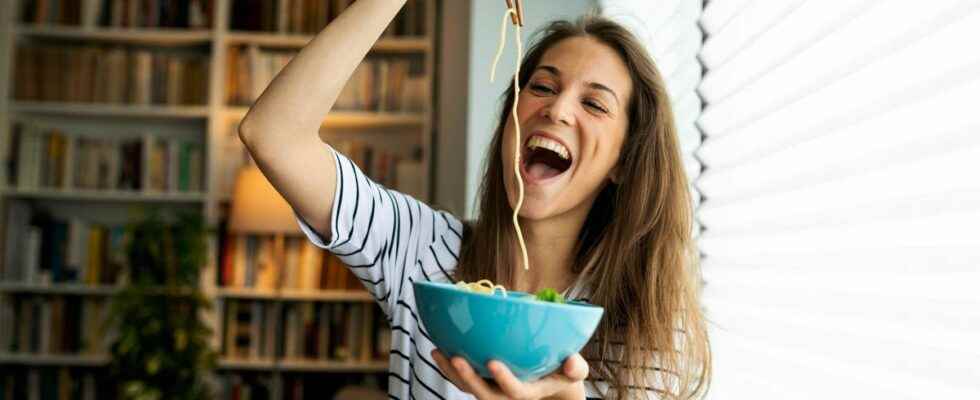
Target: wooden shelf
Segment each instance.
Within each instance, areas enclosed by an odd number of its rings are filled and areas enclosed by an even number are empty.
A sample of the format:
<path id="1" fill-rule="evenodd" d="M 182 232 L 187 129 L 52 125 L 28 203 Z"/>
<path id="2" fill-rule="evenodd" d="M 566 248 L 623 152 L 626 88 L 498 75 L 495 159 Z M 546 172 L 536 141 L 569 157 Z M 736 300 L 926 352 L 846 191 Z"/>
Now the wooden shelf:
<path id="1" fill-rule="evenodd" d="M 16 101 L 11 103 L 11 113 L 47 114 L 81 116 L 96 116 L 142 118 L 202 119 L 206 119 L 208 115 L 208 106 L 177 106 L 95 103 L 34 102 L 29 101 Z"/>
<path id="2" fill-rule="evenodd" d="M 323 127 L 348 128 L 377 128 L 388 127 L 421 126 L 426 122 L 426 115 L 419 113 L 388 112 L 334 111 L 329 113 L 323 123 Z M 226 109 L 226 116 L 232 120 L 241 120 L 248 111 L 248 107 L 235 106 Z"/>
<path id="3" fill-rule="evenodd" d="M 251 44 L 265 47 L 300 48 L 306 45 L 315 36 L 300 34 L 287 34 L 260 32 L 234 31 L 226 35 L 226 43 L 230 45 Z M 430 41 L 424 37 L 408 37 L 404 38 L 390 38 L 380 39 L 371 50 L 379 52 L 412 53 L 423 53 L 431 49 Z"/>
<path id="4" fill-rule="evenodd" d="M 7 188 L 2 192 L 7 196 L 15 198 L 50 200 L 77 201 L 138 202 L 177 203 L 202 203 L 207 196 L 200 192 L 153 192 L 110 190 L 63 189 L 45 188 L 24 189 L 12 188 Z"/>
<path id="5" fill-rule="evenodd" d="M 228 370 L 246 370 L 296 372 L 384 372 L 388 369 L 388 361 L 373 361 L 363 362 L 319 360 L 287 360 L 222 358 L 218 362 L 217 368 Z"/>
<path id="6" fill-rule="evenodd" d="M 373 302 L 374 299 L 371 294 L 365 291 L 337 290 L 308 290 L 286 289 L 280 291 L 258 290 L 250 288 L 219 288 L 214 292 L 218 298 L 241 299 L 274 300 L 309 301 L 342 302 Z"/>
<path id="7" fill-rule="evenodd" d="M 120 289 L 116 286 L 110 285 L 93 285 L 77 283 L 66 283 L 46 284 L 15 282 L 0 282 L 0 292 L 21 293 L 46 294 L 77 295 L 108 296 L 115 293 Z"/>
<path id="8" fill-rule="evenodd" d="M 212 39 L 212 30 L 193 30 L 174 28 L 150 28 L 146 29 L 134 28 L 85 28 L 70 26 L 42 26 L 22 25 L 15 28 L 15 33 L 20 36 L 39 38 L 84 41 L 98 41 L 133 44 L 167 46 L 207 45 Z"/>
<path id="9" fill-rule="evenodd" d="M 98 367 L 107 365 L 109 361 L 108 355 L 72 355 L 68 354 L 64 355 L 40 354 L 25 353 L 0 353 L 0 364 L 15 364 L 33 366 L 63 366 L 86 367 Z"/>
<path id="10" fill-rule="evenodd" d="M 269 359 L 247 359 L 225 358 L 220 358 L 217 364 L 217 368 L 222 369 L 245 370 L 272 370 L 276 368 L 276 364 L 275 360 Z"/>
<path id="11" fill-rule="evenodd" d="M 278 370 L 288 372 L 386 372 L 389 366 L 387 361 L 352 362 L 344 361 L 299 360 L 283 360 L 278 363 Z"/>

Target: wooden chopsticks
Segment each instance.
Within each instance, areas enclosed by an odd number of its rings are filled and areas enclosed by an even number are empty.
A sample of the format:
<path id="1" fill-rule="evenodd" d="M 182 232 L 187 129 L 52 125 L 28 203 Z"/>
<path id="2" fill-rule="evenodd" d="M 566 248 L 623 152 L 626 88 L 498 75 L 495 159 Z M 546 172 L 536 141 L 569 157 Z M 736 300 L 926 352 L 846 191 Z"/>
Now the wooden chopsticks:
<path id="1" fill-rule="evenodd" d="M 521 0 L 506 0 L 507 6 L 511 9 L 515 9 L 516 13 L 511 15 L 512 23 L 516 25 L 522 26 L 524 25 L 523 18 L 523 11 L 522 7 Z"/>

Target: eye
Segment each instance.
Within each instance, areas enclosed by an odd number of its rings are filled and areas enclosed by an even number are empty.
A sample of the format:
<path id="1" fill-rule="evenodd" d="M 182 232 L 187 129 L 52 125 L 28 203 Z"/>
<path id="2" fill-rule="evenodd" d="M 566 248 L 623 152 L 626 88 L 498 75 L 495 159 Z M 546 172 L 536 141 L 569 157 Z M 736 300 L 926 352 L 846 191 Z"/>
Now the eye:
<path id="1" fill-rule="evenodd" d="M 599 112 L 604 113 L 609 112 L 598 103 L 592 100 L 587 100 L 582 103 L 584 104 L 588 107 Z"/>
<path id="2" fill-rule="evenodd" d="M 539 84 L 531 84 L 530 87 L 533 92 L 541 94 L 554 94 L 555 92 L 553 89 L 545 85 Z"/>

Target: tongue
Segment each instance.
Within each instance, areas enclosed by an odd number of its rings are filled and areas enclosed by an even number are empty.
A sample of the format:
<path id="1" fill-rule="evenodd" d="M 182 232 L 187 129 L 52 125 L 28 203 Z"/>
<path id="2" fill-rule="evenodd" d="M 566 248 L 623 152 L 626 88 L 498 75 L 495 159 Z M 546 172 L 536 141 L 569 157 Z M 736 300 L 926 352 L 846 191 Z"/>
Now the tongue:
<path id="1" fill-rule="evenodd" d="M 534 178 L 539 180 L 544 179 L 550 178 L 556 176 L 560 173 L 557 169 L 551 167 L 544 163 L 539 162 L 535 162 L 530 165 L 527 170 L 529 175 Z"/>

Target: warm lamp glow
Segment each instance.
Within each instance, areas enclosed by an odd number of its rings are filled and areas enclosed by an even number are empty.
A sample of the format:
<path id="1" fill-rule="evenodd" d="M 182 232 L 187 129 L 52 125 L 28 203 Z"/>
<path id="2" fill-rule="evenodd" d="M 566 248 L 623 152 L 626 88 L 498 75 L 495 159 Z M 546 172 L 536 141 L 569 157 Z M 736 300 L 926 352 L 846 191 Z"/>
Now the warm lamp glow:
<path id="1" fill-rule="evenodd" d="M 242 168 L 238 175 L 234 186 L 229 231 L 236 233 L 261 234 L 291 234 L 300 232 L 293 210 L 285 200 L 273 187 L 255 165 L 249 165 Z"/>

